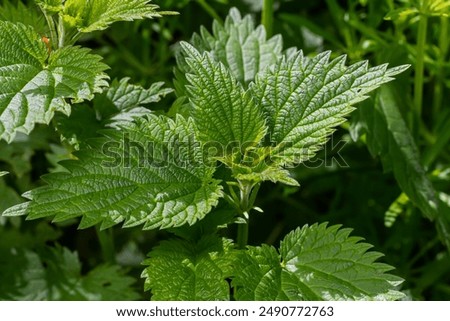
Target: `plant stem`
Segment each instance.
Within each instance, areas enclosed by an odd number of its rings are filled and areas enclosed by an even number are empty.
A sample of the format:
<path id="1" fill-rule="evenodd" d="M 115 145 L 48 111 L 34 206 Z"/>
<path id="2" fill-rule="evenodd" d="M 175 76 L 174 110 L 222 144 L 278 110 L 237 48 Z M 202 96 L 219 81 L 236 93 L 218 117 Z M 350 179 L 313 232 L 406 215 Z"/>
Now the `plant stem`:
<path id="1" fill-rule="evenodd" d="M 254 186 L 253 184 L 240 182 L 239 187 L 240 185 L 240 208 L 243 214 L 246 214 L 251 208 L 252 204 L 250 204 L 250 200 L 251 192 Z"/>
<path id="2" fill-rule="evenodd" d="M 202 8 L 213 18 L 217 21 L 223 24 L 223 20 L 222 19 L 217 13 L 212 6 L 211 6 L 204 0 L 197 0 L 197 1 Z"/>
<path id="3" fill-rule="evenodd" d="M 102 257 L 104 261 L 104 262 L 111 263 L 115 263 L 115 249 L 113 236 L 112 231 L 112 229 L 101 231 L 99 227 L 97 225 L 96 227 L 96 232 L 99 242 L 101 249 Z"/>
<path id="4" fill-rule="evenodd" d="M 428 22 L 427 9 L 428 11 L 428 0 L 423 0 L 422 5 L 417 37 L 416 58 L 416 63 L 414 85 L 414 92 L 415 124 L 413 128 L 413 133 L 416 132 L 414 129 L 418 129 L 421 121 L 422 115 L 423 86 L 424 82 L 424 60 L 426 41 Z"/>
<path id="5" fill-rule="evenodd" d="M 65 43 L 65 30 L 64 23 L 62 19 L 62 18 L 61 14 L 59 17 L 58 24 L 58 48 L 60 48 L 64 47 Z"/>
<path id="6" fill-rule="evenodd" d="M 41 6 L 41 10 L 43 13 L 50 31 L 50 45 L 51 45 L 53 49 L 57 49 L 54 46 L 57 42 L 58 37 L 57 34 L 55 23 L 55 22 L 52 17 L 53 16 L 48 15 L 48 14 Z"/>
<path id="7" fill-rule="evenodd" d="M 255 197 L 252 193 L 253 187 L 254 189 L 255 184 L 248 182 L 238 181 L 239 189 L 240 192 L 239 197 L 239 214 L 241 218 L 245 220 L 245 222 L 238 224 L 237 239 L 238 248 L 244 249 L 248 242 L 248 237 L 249 213 L 252 208 Z"/>
<path id="8" fill-rule="evenodd" d="M 434 144 L 429 144 L 428 148 L 423 154 L 423 165 L 428 168 L 438 157 L 442 152 L 448 145 L 450 141 L 450 132 L 448 129 L 450 125 L 450 118 L 448 118 L 442 127 L 441 131 L 437 133 L 437 139 L 432 143 Z"/>
<path id="9" fill-rule="evenodd" d="M 440 24 L 439 51 L 438 66 L 436 78 L 436 83 L 434 88 L 433 115 L 434 118 L 439 117 L 439 112 L 442 104 L 443 98 L 443 92 L 445 77 L 444 72 L 444 68 L 445 58 L 447 54 L 448 50 L 448 17 L 440 17 Z"/>
<path id="10" fill-rule="evenodd" d="M 332 15 L 332 18 L 334 21 L 345 42 L 345 48 L 347 48 L 347 52 L 350 56 L 354 54 L 354 43 L 352 35 L 348 24 L 345 18 L 346 12 L 344 11 L 336 0 L 326 0 L 327 6 L 329 11 Z"/>
<path id="11" fill-rule="evenodd" d="M 263 4 L 262 15 L 262 24 L 265 28 L 268 39 L 269 38 L 273 35 L 273 28 L 274 12 L 273 8 L 274 2 L 273 0 L 264 0 Z"/>
<path id="12" fill-rule="evenodd" d="M 436 236 L 436 237 L 426 243 L 420 250 L 408 263 L 408 265 L 412 268 L 416 262 L 426 254 L 426 253 L 440 242 L 439 237 Z"/>
<path id="13" fill-rule="evenodd" d="M 248 242 L 248 228 L 249 228 L 248 224 L 248 220 L 247 219 L 246 223 L 238 224 L 237 239 L 237 244 L 239 249 L 244 249 L 246 246 Z"/>

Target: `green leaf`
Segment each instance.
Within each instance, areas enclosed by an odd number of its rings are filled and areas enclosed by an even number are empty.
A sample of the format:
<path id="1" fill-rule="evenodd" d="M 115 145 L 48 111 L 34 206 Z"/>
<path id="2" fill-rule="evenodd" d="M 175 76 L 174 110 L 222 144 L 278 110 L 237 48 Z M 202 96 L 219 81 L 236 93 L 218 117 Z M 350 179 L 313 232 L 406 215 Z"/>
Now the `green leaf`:
<path id="1" fill-rule="evenodd" d="M 0 298 L 6 300 L 124 300 L 135 300 L 140 297 L 132 287 L 136 280 L 125 275 L 119 266 L 99 266 L 84 276 L 81 275 L 81 266 L 77 254 L 61 247 L 57 247 L 45 250 L 40 253 L 25 249 L 12 249 L 2 253 L 0 261 Z"/>
<path id="2" fill-rule="evenodd" d="M 55 80 L 55 94 L 57 97 L 72 98 L 72 102 L 80 102 L 86 99 L 90 100 L 94 97 L 94 93 L 100 93 L 108 84 L 107 82 L 108 76 L 102 72 L 108 68 L 105 64 L 101 63 L 101 57 L 97 55 L 91 55 L 89 49 L 76 46 L 68 46 L 52 52 L 49 57 L 48 64 L 48 70 L 51 71 Z"/>
<path id="3" fill-rule="evenodd" d="M 235 209 L 228 203 L 223 201 L 202 219 L 195 224 L 191 226 L 185 225 L 175 228 L 170 229 L 169 231 L 177 236 L 178 236 L 187 240 L 197 241 L 201 239 L 204 235 L 217 233 L 218 230 L 222 228 L 226 228 L 228 224 L 233 223 L 235 219 L 236 213 Z"/>
<path id="4" fill-rule="evenodd" d="M 403 293 L 394 290 L 403 280 L 387 273 L 392 267 L 375 261 L 383 255 L 377 252 L 367 251 L 373 246 L 360 242 L 361 238 L 349 236 L 351 229 L 342 229 L 338 226 L 329 227 L 325 224 L 305 226 L 288 234 L 281 243 L 279 253 L 273 247 L 266 245 L 259 247 L 249 247 L 248 251 L 242 251 L 237 259 L 236 274 L 233 280 L 236 300 L 306 300 L 310 301 L 325 300 L 396 300 L 404 297 Z"/>
<path id="5" fill-rule="evenodd" d="M 263 243 L 261 247 L 248 247 L 248 251 L 241 252 L 236 261 L 237 263 L 232 284 L 235 290 L 235 296 L 236 300 L 248 301 L 253 300 L 288 300 L 288 297 L 281 292 L 281 278 L 282 268 L 280 265 L 280 258 L 277 250 L 273 247 Z"/>
<path id="6" fill-rule="evenodd" d="M 125 275 L 123 270 L 118 265 L 100 265 L 88 273 L 81 281 L 82 294 L 87 300 L 104 301 L 132 301 L 140 298 L 139 294 L 131 286 L 137 281 L 132 277 Z"/>
<path id="7" fill-rule="evenodd" d="M 265 133 L 264 118 L 259 108 L 254 103 L 251 97 L 237 81 L 222 63 L 214 61 L 208 53 L 201 54 L 192 46 L 184 42 L 181 45 L 186 56 L 186 61 L 191 69 L 191 73 L 186 76 L 190 84 L 187 88 L 187 94 L 193 107 L 193 116 L 200 132 L 201 138 L 204 142 L 217 144 L 222 150 L 218 152 L 219 155 L 231 148 L 244 149 L 259 143 Z"/>
<path id="8" fill-rule="evenodd" d="M 232 249 L 232 244 L 229 240 L 219 238 L 214 235 L 207 235 L 197 242 L 175 239 L 164 241 L 149 253 L 149 258 L 142 263 L 148 266 L 141 275 L 145 278 L 145 290 L 151 290 L 153 300 L 187 300 L 194 301 L 217 300 L 229 300 L 230 287 L 226 279 L 229 275 L 231 261 L 229 256 Z"/>
<path id="9" fill-rule="evenodd" d="M 17 132 L 29 134 L 37 123 L 49 124 L 56 110 L 69 115 L 71 106 L 66 102 L 66 98 L 76 102 L 92 98 L 94 93 L 102 91 L 102 87 L 106 86 L 107 75 L 102 72 L 108 67 L 100 62 L 100 57 L 89 53 L 89 50 L 78 47 L 65 47 L 49 53 L 40 36 L 31 27 L 7 22 L 0 22 L 0 80 L 2 84 L 0 91 L 0 137 L 11 143 Z"/>
<path id="10" fill-rule="evenodd" d="M 257 73 L 276 62 L 282 54 L 282 38 L 278 35 L 267 40 L 266 32 L 264 26 L 255 27 L 252 17 L 248 15 L 243 18 L 236 8 L 232 8 L 223 25 L 217 21 L 214 21 L 212 34 L 202 27 L 200 34 L 194 34 L 190 42 L 200 53 L 208 52 L 215 61 L 221 62 L 240 83 L 245 89 L 250 81 L 254 80 Z M 174 69 L 176 78 L 174 82 L 178 97 L 185 95 L 185 86 L 187 82 L 185 74 L 193 72 L 191 68 L 186 62 L 183 53 L 178 51 L 176 56 L 178 68 Z"/>
<path id="11" fill-rule="evenodd" d="M 10 173 L 6 171 L 5 171 L 0 171 L 0 177 L 1 177 L 6 175 Z"/>
<path id="12" fill-rule="evenodd" d="M 246 85 L 251 81 L 254 80 L 257 73 L 262 70 L 278 61 L 282 51 L 282 39 L 279 34 L 267 40 L 265 28 L 261 24 L 256 28 L 252 18 L 249 14 L 243 18 L 236 8 L 232 8 L 223 25 L 215 21 L 213 25 L 213 34 L 211 34 L 203 27 L 200 34 L 194 34 L 191 43 L 201 52 L 206 51 L 210 52 L 214 60 L 222 62 L 230 70 L 232 74 L 241 84 Z"/>
<path id="13" fill-rule="evenodd" d="M 385 213 L 384 220 L 384 225 L 387 227 L 392 227 L 396 221 L 398 217 L 399 216 L 406 212 L 406 209 L 410 201 L 408 197 L 405 193 L 401 193 L 394 202 L 390 205 L 388 209 Z"/>
<path id="14" fill-rule="evenodd" d="M 273 161 L 282 164 L 294 164 L 306 161 L 314 156 L 316 152 L 326 141 L 328 136 L 333 132 L 333 128 L 345 121 L 344 117 L 355 108 L 351 106 L 367 98 L 367 94 L 382 84 L 392 80 L 393 76 L 405 70 L 408 66 L 402 66 L 390 69 L 385 65 L 369 68 L 367 62 L 360 62 L 350 66 L 345 66 L 345 55 L 329 61 L 330 52 L 322 53 L 311 59 L 303 56 L 301 51 L 294 54 L 290 53 L 274 66 L 257 75 L 255 82 L 250 87 L 255 99 L 255 103 L 263 109 L 268 121 L 270 140 L 274 147 L 271 157 Z"/>
<path id="15" fill-rule="evenodd" d="M 9 144 L 4 141 L 0 141 L 0 161 L 3 165 L 3 169 L 9 171 L 12 175 L 20 180 L 24 180 L 29 181 L 24 177 L 31 175 L 33 167 L 33 160 L 37 153 L 48 151 L 49 144 L 53 138 L 54 132 L 47 127 L 42 126 L 42 127 L 36 129 L 31 135 L 26 135 L 19 132 L 15 140 L 15 141 Z M 25 186 L 29 186 L 27 183 Z"/>
<path id="16" fill-rule="evenodd" d="M 231 169 L 233 177 L 238 180 L 243 181 L 252 182 L 256 184 L 264 181 L 281 182 L 288 185 L 295 186 L 299 185 L 297 181 L 291 177 L 289 171 L 275 164 L 271 163 L 269 158 L 272 148 L 268 147 L 251 147 L 246 150 L 243 155 L 240 150 L 227 156 L 216 158 Z"/>
<path id="17" fill-rule="evenodd" d="M 3 215 L 9 216 L 28 214 L 29 219 L 53 216 L 55 221 L 61 221 L 76 217 L 82 216 L 80 227 L 85 228 L 101 222 L 104 229 L 122 222 L 126 228 L 143 224 L 145 229 L 177 227 L 186 224 L 193 224 L 207 214 L 217 203 L 222 194 L 221 187 L 218 181 L 212 178 L 215 168 L 205 164 L 202 149 L 196 137 L 196 129 L 192 121 L 179 117 L 174 120 L 164 117 L 149 115 L 135 123 L 131 123 L 121 131 L 113 130 L 105 131 L 105 138 L 92 142 L 92 149 L 87 149 L 76 154 L 80 161 L 68 161 L 60 163 L 69 171 L 49 174 L 42 178 L 48 185 L 23 194 L 32 201 L 9 208 Z"/>
<path id="18" fill-rule="evenodd" d="M 294 186 L 299 186 L 299 184 L 296 180 L 291 177 L 289 171 L 285 169 L 281 168 L 277 166 L 269 166 L 262 163 L 254 167 L 247 167 L 236 165 L 232 167 L 233 172 L 233 176 L 237 179 L 241 181 L 247 181 L 257 183 L 264 181 L 270 181 L 274 183 L 280 182 L 287 185 Z"/>
<path id="19" fill-rule="evenodd" d="M 157 12 L 158 6 L 153 4 L 148 4 L 152 1 L 146 0 L 97 0 L 93 1 L 79 0 L 67 0 L 64 4 L 63 19 L 66 25 L 77 28 L 81 32 L 86 33 L 98 30 L 104 30 L 111 24 L 118 21 L 130 21 L 138 19 L 151 18 L 158 18 L 165 12 Z"/>
<path id="20" fill-rule="evenodd" d="M 412 18 L 417 17 L 420 13 L 418 9 L 414 8 L 410 7 L 412 8 L 401 8 L 395 9 L 389 12 L 388 13 L 385 18 L 387 20 L 392 20 L 398 22 L 403 22 L 403 23 Z"/>
<path id="21" fill-rule="evenodd" d="M 35 1 L 42 9 L 50 14 L 54 14 L 57 13 L 62 12 L 63 8 L 63 2 L 60 0 L 35 0 Z"/>
<path id="22" fill-rule="evenodd" d="M 143 106 L 158 102 L 167 95 L 174 91 L 169 88 L 163 88 L 164 82 L 159 82 L 153 83 L 147 90 L 141 86 L 130 84 L 128 78 L 124 78 L 119 81 L 115 80 L 111 83 L 110 87 L 104 91 L 103 95 L 98 95 L 94 100 L 94 107 L 100 118 L 110 127 L 117 128 L 124 124 L 131 121 L 135 118 L 149 114 L 151 111 Z"/>

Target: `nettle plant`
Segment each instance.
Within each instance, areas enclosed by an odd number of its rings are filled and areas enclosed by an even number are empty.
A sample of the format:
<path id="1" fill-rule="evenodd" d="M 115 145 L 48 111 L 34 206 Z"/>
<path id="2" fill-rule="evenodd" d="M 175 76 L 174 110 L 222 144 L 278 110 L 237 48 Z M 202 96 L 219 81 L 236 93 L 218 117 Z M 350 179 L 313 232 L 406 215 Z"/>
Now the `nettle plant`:
<path id="1" fill-rule="evenodd" d="M 388 69 L 386 65 L 371 67 L 364 61 L 346 67 L 344 55 L 331 60 L 329 51 L 310 58 L 294 47 L 284 51 L 280 35 L 267 39 L 264 26 L 255 26 L 250 16 L 243 17 L 233 8 L 224 24 L 214 22 L 212 34 L 203 28 L 189 43 L 181 41 L 174 82 L 177 99 L 167 114 L 157 115 L 141 105 L 157 101 L 171 91 L 158 83 L 149 89 L 129 84 L 129 79 L 115 81 L 107 88 L 106 66 L 86 49 L 72 45 L 81 33 L 102 29 L 114 21 L 160 16 L 146 1 L 36 1 L 47 18 L 50 33 L 49 44 L 30 26 L 9 22 L 0 22 L 0 83 L 0 135 L 10 143 L 17 132 L 30 133 L 35 123 L 49 123 L 57 111 L 67 114 L 85 110 L 87 106 L 74 104 L 93 97 L 93 116 L 102 119 L 98 138 L 82 141 L 70 134 L 71 126 L 59 121 L 54 125 L 64 139 L 76 142 L 80 150 L 74 153 L 74 159 L 61 162 L 62 170 L 42 176 L 45 185 L 23 194 L 30 201 L 10 207 L 2 215 L 7 217 L 26 215 L 28 220 L 51 217 L 55 223 L 81 217 L 80 229 L 98 225 L 104 230 L 121 223 L 123 228 L 141 226 L 143 230 L 164 229 L 174 234 L 149 252 L 142 275 L 153 300 L 394 300 L 405 297 L 398 289 L 403 280 L 388 273 L 393 267 L 375 261 L 382 256 L 358 237 L 350 236 L 351 229 L 323 224 L 304 225 L 285 236 L 278 249 L 270 245 L 247 246 L 248 224 L 251 219 L 265 220 L 261 209 L 255 206 L 259 186 L 265 181 L 296 186 L 298 182 L 289 174 L 289 168 L 311 159 L 326 141 L 335 127 L 343 123 L 355 104 L 367 98 L 367 94 L 407 68 L 403 66 Z M 223 236 L 223 230 L 237 227 L 236 241 Z"/>

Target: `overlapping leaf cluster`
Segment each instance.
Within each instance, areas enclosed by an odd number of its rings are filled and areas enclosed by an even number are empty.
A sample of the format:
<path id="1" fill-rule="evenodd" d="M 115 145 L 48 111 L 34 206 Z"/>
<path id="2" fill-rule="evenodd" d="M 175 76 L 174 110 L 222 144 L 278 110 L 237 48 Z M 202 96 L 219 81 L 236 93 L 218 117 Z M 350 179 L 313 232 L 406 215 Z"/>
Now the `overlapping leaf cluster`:
<path id="1" fill-rule="evenodd" d="M 0 300 L 111 300 L 137 300 L 139 296 L 131 285 L 136 282 L 132 277 L 126 276 L 119 266 L 99 266 L 83 277 L 81 273 L 81 266 L 77 255 L 64 248 L 57 248 L 40 255 L 30 250 L 20 250 L 3 253 L 2 260 L 1 292 Z M 4 259 L 12 260 L 4 263 Z"/>
<path id="2" fill-rule="evenodd" d="M 37 0 L 36 4 L 42 9 L 46 19 L 32 8 L 27 8 L 20 1 L 17 6 L 8 3 L 0 7 L 0 84 L 0 138 L 10 143 L 19 131 L 29 135 L 37 123 L 49 124 L 56 111 L 68 115 L 71 111 L 71 103 L 75 103 L 90 100 L 108 86 L 108 76 L 104 73 L 108 66 L 101 62 L 101 57 L 90 53 L 90 50 L 73 45 L 82 33 L 105 29 L 114 22 L 119 21 L 159 17 L 168 12 L 157 12 L 158 5 L 149 4 L 149 0 L 105 1 L 55 0 Z"/>
<path id="3" fill-rule="evenodd" d="M 205 217 L 225 194 L 225 183 L 215 177 L 216 164 L 225 163 L 236 186 L 254 186 L 266 180 L 294 185 L 298 184 L 285 168 L 312 158 L 334 130 L 353 109 L 353 105 L 367 98 L 367 94 L 403 71 L 406 67 L 389 68 L 385 65 L 369 67 L 367 61 L 345 66 L 345 56 L 330 60 L 329 51 L 310 58 L 294 48 L 283 52 L 280 36 L 267 40 L 263 26 L 255 27 L 250 17 L 242 18 L 237 10 L 233 8 L 223 27 L 216 22 L 211 35 L 205 29 L 189 43 L 182 42 L 176 79 L 176 88 L 179 99 L 184 102 L 184 116 L 157 116 L 135 108 L 153 98 L 140 88 L 128 86 L 124 80 L 105 96 L 126 119 L 112 117 L 114 128 L 103 132 L 103 138 L 92 141 L 76 155 L 77 160 L 61 163 L 68 171 L 45 175 L 46 185 L 25 194 L 29 201 L 6 210 L 5 216 L 26 215 L 30 218 L 54 217 L 55 222 L 81 216 L 81 228 L 99 224 L 106 228 L 122 223 L 124 227 L 143 225 L 144 229 L 171 228 L 194 224 Z M 167 241 L 151 252 L 143 275 L 154 299 L 171 300 L 179 299 L 204 300 L 230 299 L 230 279 L 235 298 L 244 300 L 289 299 L 297 300 L 340 299 L 398 299 L 403 295 L 394 288 L 401 280 L 385 273 L 392 268 L 374 261 L 381 256 L 375 252 L 367 252 L 370 246 L 349 235 L 349 230 L 316 225 L 296 230 L 286 237 L 279 251 L 267 246 L 236 250 L 229 240 L 220 238 L 213 233 L 197 239 Z M 89 12 L 83 11 L 79 21 L 88 21 L 97 11 L 93 6 Z M 131 99 L 133 103 L 125 108 L 122 103 Z M 38 54 L 46 49 L 41 43 Z M 233 200 L 237 196 L 231 195 L 226 199 Z M 135 122 L 132 115 L 140 116 Z"/>

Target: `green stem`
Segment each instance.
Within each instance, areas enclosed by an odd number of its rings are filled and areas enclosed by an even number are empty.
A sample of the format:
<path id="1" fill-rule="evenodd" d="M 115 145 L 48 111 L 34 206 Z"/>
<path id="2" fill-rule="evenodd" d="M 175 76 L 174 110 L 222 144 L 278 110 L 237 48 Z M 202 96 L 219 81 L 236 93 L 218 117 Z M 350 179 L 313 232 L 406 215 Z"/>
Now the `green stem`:
<path id="1" fill-rule="evenodd" d="M 217 21 L 223 24 L 223 20 L 222 19 L 217 13 L 212 6 L 211 6 L 204 0 L 197 0 L 197 1 L 202 8 L 213 18 Z"/>
<path id="2" fill-rule="evenodd" d="M 408 263 L 409 266 L 411 267 L 420 259 L 431 249 L 437 245 L 440 241 L 438 237 L 435 237 L 424 245 L 420 250 Z"/>
<path id="3" fill-rule="evenodd" d="M 273 8 L 274 2 L 273 0 L 264 0 L 263 4 L 262 15 L 262 25 L 264 25 L 266 32 L 268 38 L 272 36 L 273 34 L 273 30 L 274 12 Z"/>
<path id="4" fill-rule="evenodd" d="M 75 28 L 71 28 L 73 29 L 66 29 L 64 30 L 65 34 L 64 44 L 67 46 L 69 45 L 73 45 L 81 38 L 82 34 L 82 33 Z"/>
<path id="5" fill-rule="evenodd" d="M 241 210 L 244 215 L 250 211 L 252 204 L 250 204 L 250 198 L 252 190 L 254 186 L 255 185 L 245 182 L 239 182 L 240 192 L 240 208 Z"/>
<path id="6" fill-rule="evenodd" d="M 354 51 L 354 43 L 350 29 L 348 24 L 345 19 L 345 12 L 336 0 L 326 0 L 327 5 L 329 12 L 331 12 L 334 21 L 345 42 L 345 46 L 349 55 L 353 55 Z"/>
<path id="7" fill-rule="evenodd" d="M 428 22 L 428 16 L 426 15 L 426 11 L 428 7 L 428 0 L 423 0 L 420 19 L 419 23 L 417 39 L 416 58 L 416 63 L 414 85 L 414 91 L 415 125 L 413 129 L 413 132 L 417 132 L 414 129 L 418 129 L 422 118 L 423 84 L 424 84 L 424 60 L 426 41 Z"/>
<path id="8" fill-rule="evenodd" d="M 238 248 L 243 249 L 245 248 L 248 242 L 249 217 L 249 213 L 253 206 L 254 201 L 255 197 L 252 193 L 252 191 L 255 185 L 254 183 L 244 181 L 238 181 L 239 191 L 240 191 L 239 198 L 239 215 L 245 222 L 238 224 L 237 239 Z"/>
<path id="9" fill-rule="evenodd" d="M 143 44 L 141 52 L 142 52 L 141 57 L 144 66 L 150 66 L 151 64 L 151 53 L 152 55 L 151 49 L 153 49 L 151 43 L 152 28 L 150 24 L 151 23 L 143 23 L 142 26 L 143 27 L 142 32 L 142 38 Z M 163 21 L 161 18 L 160 23 L 161 30 L 163 30 L 162 21 Z M 164 37 L 161 38 L 164 39 Z"/>
<path id="10" fill-rule="evenodd" d="M 248 221 L 245 222 L 247 223 L 238 224 L 237 240 L 237 244 L 239 249 L 244 249 L 246 246 L 248 242 L 248 230 L 249 226 L 248 225 Z"/>
<path id="11" fill-rule="evenodd" d="M 448 118 L 442 127 L 442 130 L 438 133 L 437 138 L 433 143 L 428 145 L 428 149 L 423 153 L 423 166 L 428 167 L 438 158 L 448 145 L 450 141 L 450 131 L 446 129 L 448 129 L 450 125 L 450 118 Z"/>
<path id="12" fill-rule="evenodd" d="M 65 36 L 66 36 L 64 24 L 63 20 L 61 15 L 59 16 L 58 25 L 58 48 L 60 48 L 64 47 L 65 43 Z"/>
<path id="13" fill-rule="evenodd" d="M 96 227 L 96 232 L 99 242 L 101 250 L 103 261 L 109 263 L 115 263 L 115 251 L 114 240 L 112 232 L 112 229 L 101 231 L 99 227 L 97 225 Z"/>
<path id="14" fill-rule="evenodd" d="M 443 92 L 445 77 L 444 70 L 445 58 L 447 54 L 448 48 L 448 17 L 440 17 L 441 27 L 440 26 L 439 48 L 440 53 L 438 60 L 438 66 L 436 78 L 436 84 L 434 88 L 433 114 L 434 118 L 439 117 L 439 112 L 442 104 L 443 98 Z"/>
<path id="15" fill-rule="evenodd" d="M 53 46 L 57 43 L 58 35 L 57 37 L 57 32 L 55 24 L 55 22 L 52 17 L 53 16 L 48 15 L 48 14 L 41 6 L 41 10 L 43 13 L 50 31 L 50 45 L 51 45 L 53 49 L 57 49 Z"/>
<path id="16" fill-rule="evenodd" d="M 110 38 L 116 47 L 116 49 L 120 52 L 122 59 L 123 59 L 129 64 L 141 72 L 142 74 L 147 75 L 151 73 L 152 71 L 148 67 L 144 66 L 140 60 L 135 56 L 132 50 L 121 42 L 116 41 L 114 38 Z"/>
<path id="17" fill-rule="evenodd" d="M 394 0 L 387 0 L 387 4 L 389 8 L 389 11 L 393 11 L 395 7 L 394 4 Z"/>

